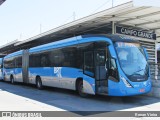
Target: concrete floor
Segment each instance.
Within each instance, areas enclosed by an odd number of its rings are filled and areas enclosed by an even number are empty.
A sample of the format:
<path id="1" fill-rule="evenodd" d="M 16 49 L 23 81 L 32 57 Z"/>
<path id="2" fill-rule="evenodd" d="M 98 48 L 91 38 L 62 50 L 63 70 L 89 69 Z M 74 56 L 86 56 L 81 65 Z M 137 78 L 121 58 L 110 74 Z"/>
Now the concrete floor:
<path id="1" fill-rule="evenodd" d="M 92 96 L 88 98 L 82 98 L 74 91 L 67 90 L 63 89 L 51 88 L 46 88 L 43 90 L 38 90 L 33 86 L 29 85 L 17 84 L 13 85 L 9 83 L 0 81 L 0 111 L 71 111 L 77 113 L 77 111 L 99 111 L 99 113 L 103 113 L 109 111 L 160 111 L 160 99 L 151 97 L 143 96 L 121 97 L 114 97 L 95 95 L 97 96 Z"/>

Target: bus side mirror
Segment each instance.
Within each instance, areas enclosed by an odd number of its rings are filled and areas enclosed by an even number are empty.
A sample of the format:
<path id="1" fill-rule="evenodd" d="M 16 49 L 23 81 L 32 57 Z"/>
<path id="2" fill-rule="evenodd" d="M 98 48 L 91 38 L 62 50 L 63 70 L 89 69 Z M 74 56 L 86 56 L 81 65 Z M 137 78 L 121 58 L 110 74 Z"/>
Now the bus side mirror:
<path id="1" fill-rule="evenodd" d="M 149 58 L 146 48 L 143 47 L 143 50 L 145 54 L 147 61 Z"/>

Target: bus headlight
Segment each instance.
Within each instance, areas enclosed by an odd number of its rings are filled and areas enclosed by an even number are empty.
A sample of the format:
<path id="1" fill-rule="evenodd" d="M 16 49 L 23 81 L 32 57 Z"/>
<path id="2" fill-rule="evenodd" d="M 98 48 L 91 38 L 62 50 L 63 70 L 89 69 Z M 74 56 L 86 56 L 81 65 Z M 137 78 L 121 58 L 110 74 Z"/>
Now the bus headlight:
<path id="1" fill-rule="evenodd" d="M 121 76 L 121 80 L 122 80 L 126 87 L 132 88 L 132 86 L 125 78 Z"/>

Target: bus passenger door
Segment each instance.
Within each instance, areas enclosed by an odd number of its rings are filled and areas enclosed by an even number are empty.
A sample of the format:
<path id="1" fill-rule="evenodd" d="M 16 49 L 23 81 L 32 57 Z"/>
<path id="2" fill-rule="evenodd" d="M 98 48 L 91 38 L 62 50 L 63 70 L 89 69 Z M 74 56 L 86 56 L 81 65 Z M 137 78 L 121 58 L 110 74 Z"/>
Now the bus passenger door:
<path id="1" fill-rule="evenodd" d="M 96 92 L 100 94 L 108 94 L 108 79 L 107 81 L 108 77 L 108 54 L 107 49 L 103 49 L 105 50 L 99 50 L 95 51 L 95 71 L 96 87 Z"/>
<path id="2" fill-rule="evenodd" d="M 29 59 L 29 51 L 27 50 L 23 50 L 22 63 L 22 68 L 23 82 L 25 83 L 29 83 L 28 73 Z"/>
<path id="3" fill-rule="evenodd" d="M 86 51 L 88 52 L 84 52 L 84 62 L 83 71 L 84 75 L 83 80 L 83 92 L 86 93 L 91 94 L 95 94 L 95 80 L 94 75 L 95 77 L 94 72 L 94 52 L 92 51 Z"/>

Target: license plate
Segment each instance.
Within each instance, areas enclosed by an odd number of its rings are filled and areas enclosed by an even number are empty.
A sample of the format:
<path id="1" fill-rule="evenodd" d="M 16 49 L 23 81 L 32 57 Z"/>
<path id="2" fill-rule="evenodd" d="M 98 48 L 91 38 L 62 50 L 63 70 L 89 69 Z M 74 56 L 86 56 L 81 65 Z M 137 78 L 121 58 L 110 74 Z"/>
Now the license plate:
<path id="1" fill-rule="evenodd" d="M 145 92 L 145 89 L 140 89 L 139 92 Z"/>

